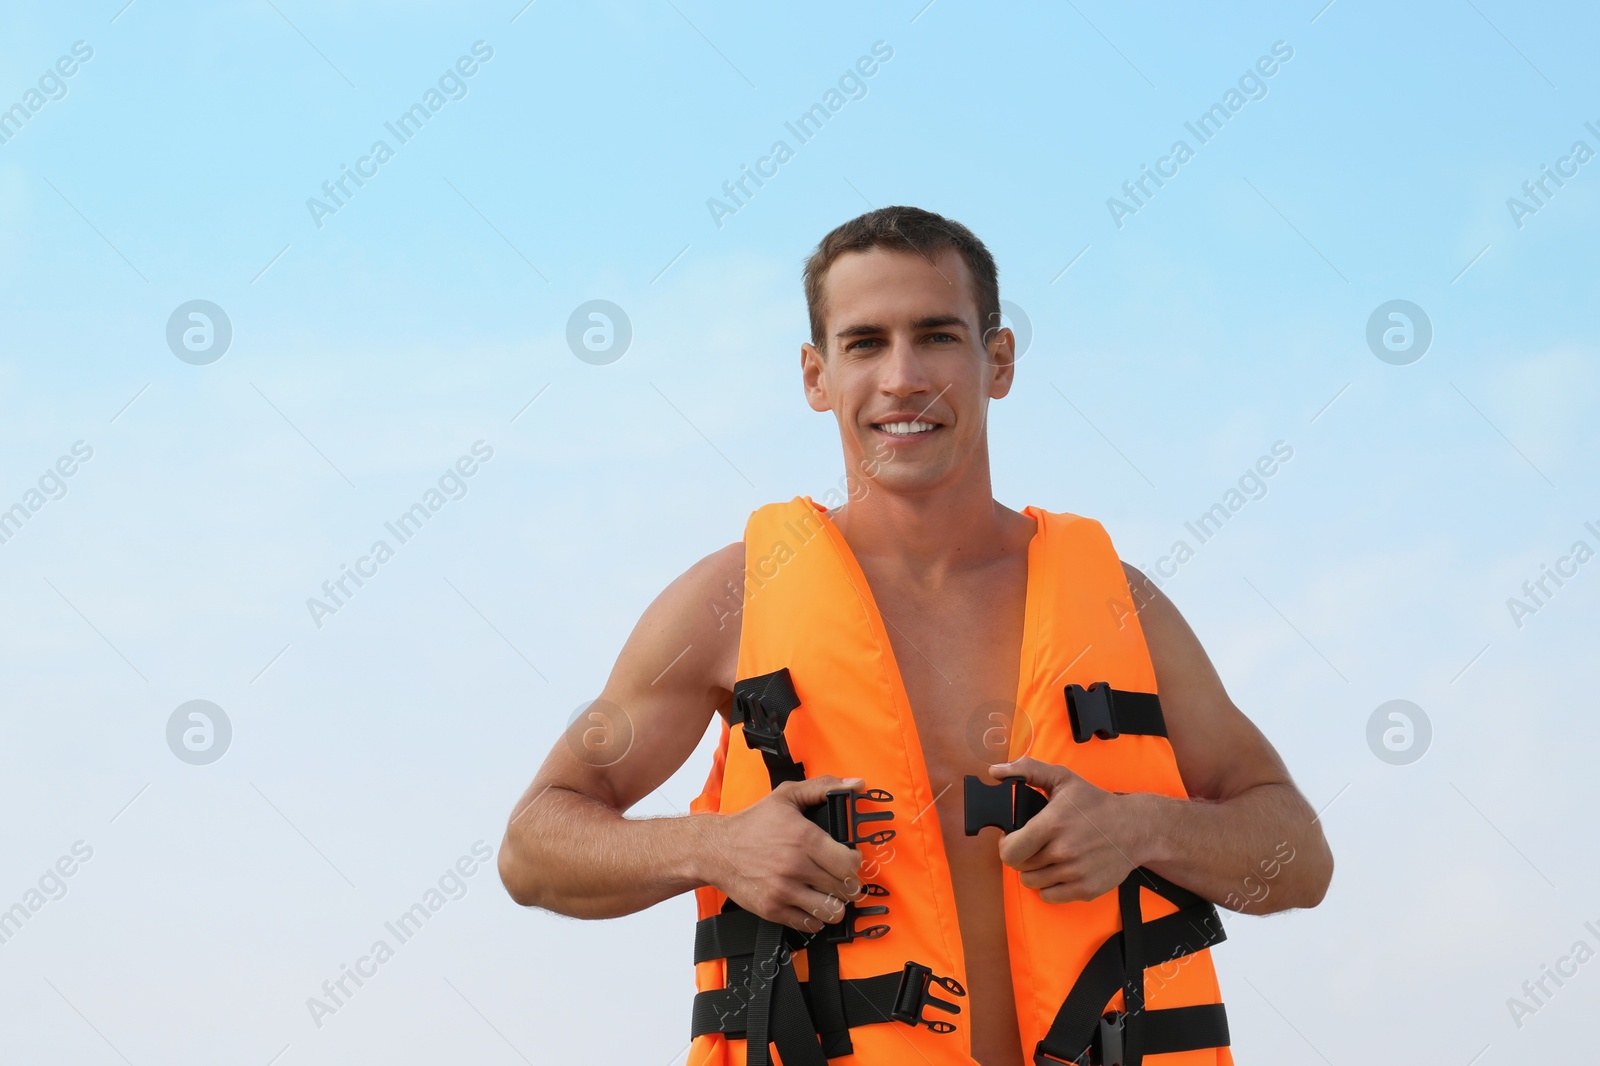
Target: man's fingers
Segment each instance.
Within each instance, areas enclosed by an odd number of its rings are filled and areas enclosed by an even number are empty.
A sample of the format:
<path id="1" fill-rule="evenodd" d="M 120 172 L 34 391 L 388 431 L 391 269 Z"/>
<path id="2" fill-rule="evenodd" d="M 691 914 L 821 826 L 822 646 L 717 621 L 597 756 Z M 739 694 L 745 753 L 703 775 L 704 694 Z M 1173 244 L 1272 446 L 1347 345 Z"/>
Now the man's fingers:
<path id="1" fill-rule="evenodd" d="M 816 933 L 822 929 L 825 923 L 813 916 L 803 909 L 791 906 L 783 908 L 770 917 L 779 924 L 808 933 Z"/>
<path id="2" fill-rule="evenodd" d="M 814 857 L 811 875 L 806 880 L 808 887 L 817 892 L 852 901 L 860 898 L 862 880 L 857 869 L 848 861 L 843 864 L 834 863 L 825 866 Z M 859 862 L 859 854 L 834 842 L 828 841 L 839 848 L 852 854 Z"/>
<path id="3" fill-rule="evenodd" d="M 1028 870 L 1042 864 L 1039 855 L 1050 838 L 1046 827 L 1031 821 L 1029 825 L 1003 836 L 1000 842 L 998 855 L 1003 864 L 1016 870 Z"/>
<path id="4" fill-rule="evenodd" d="M 844 916 L 844 901 L 827 893 L 808 889 L 799 894 L 796 903 L 780 907 L 771 919 L 791 928 L 810 933 L 817 933 L 827 924 L 837 923 Z"/>
<path id="5" fill-rule="evenodd" d="M 864 786 L 864 780 L 859 778 L 849 778 L 843 779 L 829 775 L 815 778 L 808 778 L 798 782 L 786 783 L 779 786 L 778 794 L 797 808 L 801 809 L 821 803 L 825 800 L 828 792 L 840 789 L 861 790 Z"/>
<path id="6" fill-rule="evenodd" d="M 1076 870 L 1068 863 L 1063 862 L 1044 865 L 1038 868 L 1022 873 L 1019 878 L 1020 884 L 1025 888 L 1036 890 L 1043 890 L 1059 884 L 1072 885 L 1076 879 Z"/>
<path id="7" fill-rule="evenodd" d="M 859 873 L 862 862 L 861 852 L 825 836 L 809 856 L 830 884 L 815 886 L 827 890 L 834 890 L 834 885 L 844 889 L 846 882 L 853 880 L 858 888 L 861 878 Z M 844 895 L 853 894 L 845 890 Z"/>
<path id="8" fill-rule="evenodd" d="M 811 916 L 828 923 L 836 923 L 843 918 L 845 901 L 836 894 L 812 891 L 804 908 Z"/>

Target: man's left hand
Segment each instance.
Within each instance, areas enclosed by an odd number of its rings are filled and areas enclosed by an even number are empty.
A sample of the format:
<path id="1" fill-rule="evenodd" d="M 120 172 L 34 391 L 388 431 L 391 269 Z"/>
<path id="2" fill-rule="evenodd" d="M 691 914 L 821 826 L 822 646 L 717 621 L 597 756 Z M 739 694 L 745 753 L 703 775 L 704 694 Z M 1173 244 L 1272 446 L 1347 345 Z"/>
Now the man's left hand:
<path id="1" fill-rule="evenodd" d="M 991 765 L 988 772 L 997 780 L 1019 775 L 1048 796 L 1048 805 L 1022 828 L 1003 836 L 998 853 L 1003 864 L 1019 871 L 1022 886 L 1039 891 L 1040 898 L 1049 904 L 1093 899 L 1118 886 L 1138 864 L 1132 854 L 1135 849 L 1130 829 L 1137 825 L 1133 808 L 1137 796 L 1104 791 L 1064 767 L 1025 757 L 1009 763 Z"/>

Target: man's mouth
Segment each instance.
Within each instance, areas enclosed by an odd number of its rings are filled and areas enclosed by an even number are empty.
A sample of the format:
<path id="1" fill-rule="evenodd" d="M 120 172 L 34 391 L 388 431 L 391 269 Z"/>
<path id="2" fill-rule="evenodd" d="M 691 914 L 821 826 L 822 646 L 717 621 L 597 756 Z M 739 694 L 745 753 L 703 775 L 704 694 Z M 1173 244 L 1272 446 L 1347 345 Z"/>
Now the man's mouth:
<path id="1" fill-rule="evenodd" d="M 872 427 L 880 432 L 893 437 L 902 438 L 922 435 L 933 432 L 940 428 L 938 424 L 920 421 L 903 421 L 901 422 L 875 423 Z"/>

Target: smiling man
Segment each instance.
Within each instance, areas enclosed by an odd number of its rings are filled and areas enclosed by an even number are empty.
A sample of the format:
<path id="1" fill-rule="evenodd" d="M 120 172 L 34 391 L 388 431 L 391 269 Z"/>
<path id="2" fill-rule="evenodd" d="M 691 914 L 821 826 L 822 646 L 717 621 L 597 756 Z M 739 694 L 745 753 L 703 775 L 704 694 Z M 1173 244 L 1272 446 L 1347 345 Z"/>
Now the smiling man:
<path id="1" fill-rule="evenodd" d="M 619 917 L 692 889 L 698 904 L 690 1066 L 872 1064 L 1231 1064 L 1226 1012 L 1209 951 L 1225 938 L 1214 905 L 1259 914 L 1319 903 L 1334 865 L 1320 828 L 1273 747 L 1231 701 L 1200 644 L 1172 603 L 1118 555 L 1094 519 L 1030 506 L 1016 512 L 991 497 L 987 407 L 1013 387 L 1015 338 L 1001 324 L 996 266 L 984 245 L 962 225 L 914 207 L 885 207 L 849 221 L 826 236 L 804 269 L 812 341 L 801 346 L 802 386 L 812 409 L 835 414 L 852 491 L 834 510 L 803 496 L 755 510 L 740 540 L 702 559 L 657 596 L 630 635 L 590 715 L 556 745 L 513 812 L 500 853 L 501 878 L 517 902 L 583 918 Z M 689 758 L 716 714 L 721 738 L 704 790 L 687 816 L 643 819 L 624 816 Z"/>

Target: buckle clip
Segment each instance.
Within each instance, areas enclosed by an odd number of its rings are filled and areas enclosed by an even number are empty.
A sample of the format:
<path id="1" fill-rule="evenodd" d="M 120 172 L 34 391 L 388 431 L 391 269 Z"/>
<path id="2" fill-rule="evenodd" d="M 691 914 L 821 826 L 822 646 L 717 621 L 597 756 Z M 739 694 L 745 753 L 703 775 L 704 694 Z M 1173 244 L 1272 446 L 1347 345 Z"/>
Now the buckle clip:
<path id="1" fill-rule="evenodd" d="M 1067 708 L 1075 742 L 1085 743 L 1097 736 L 1103 739 L 1115 739 L 1120 735 L 1115 722 L 1111 688 L 1106 681 L 1097 681 L 1086 688 L 1076 684 L 1065 685 Z"/>
<path id="2" fill-rule="evenodd" d="M 983 827 L 996 826 L 1006 834 L 1019 829 L 1046 807 L 1047 799 L 1043 793 L 1027 784 L 1025 778 L 1018 776 L 1007 777 L 998 784 L 988 785 L 975 775 L 965 775 L 963 784 L 965 824 L 965 835 L 976 836 Z"/>
<path id="3" fill-rule="evenodd" d="M 1090 1062 L 1096 1066 L 1122 1066 L 1124 1055 L 1124 1036 L 1127 1014 L 1123 1011 L 1111 1011 L 1101 1017 L 1094 1041 L 1090 1049 Z"/>
<path id="4" fill-rule="evenodd" d="M 896 831 L 892 829 L 882 829 L 861 835 L 862 823 L 894 819 L 893 811 L 864 811 L 859 807 L 862 802 L 887 803 L 893 801 L 893 795 L 882 789 L 868 789 L 858 793 L 843 788 L 828 792 L 823 803 L 809 809 L 807 815 L 837 841 L 853 848 L 861 844 L 880 846 L 894 838 Z"/>
<path id="5" fill-rule="evenodd" d="M 819 941 L 835 943 L 847 943 L 857 939 L 876 939 L 889 931 L 890 925 L 883 923 L 877 923 L 858 930 L 855 926 L 856 919 L 864 917 L 877 917 L 888 913 L 889 907 L 882 905 L 860 905 L 846 901 L 844 908 L 844 915 L 838 923 L 824 923 L 823 929 L 816 936 Z M 889 896 L 889 890 L 874 883 L 863 883 L 863 890 L 866 896 L 879 898 Z"/>
<path id="6" fill-rule="evenodd" d="M 955 996 L 963 997 L 967 994 L 960 983 L 951 978 L 934 974 L 929 967 L 908 960 L 903 969 L 891 1014 L 892 1019 L 914 1026 L 921 1025 L 936 1033 L 952 1033 L 956 1027 L 952 1022 L 923 1018 L 923 1011 L 929 1006 L 954 1014 L 960 1014 L 960 1006 L 930 994 L 930 985 L 937 985 Z"/>
<path id="7" fill-rule="evenodd" d="M 785 721 L 767 707 L 759 696 L 746 693 L 735 694 L 736 711 L 734 717 L 742 722 L 744 739 L 748 747 L 785 759 L 791 758 L 784 734 Z"/>
<path id="8" fill-rule="evenodd" d="M 1101 1017 L 1089 1047 L 1071 1059 L 1064 1059 L 1044 1050 L 1042 1042 L 1037 1046 L 1033 1057 L 1035 1066 L 1123 1066 L 1125 1054 L 1125 1033 L 1127 1013 L 1123 1011 L 1110 1011 Z"/>

